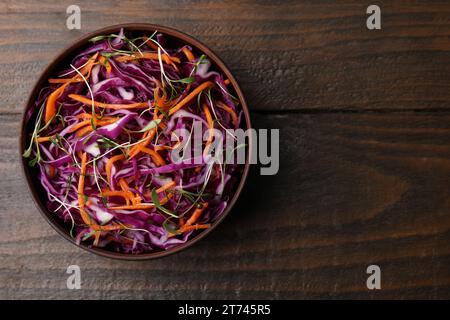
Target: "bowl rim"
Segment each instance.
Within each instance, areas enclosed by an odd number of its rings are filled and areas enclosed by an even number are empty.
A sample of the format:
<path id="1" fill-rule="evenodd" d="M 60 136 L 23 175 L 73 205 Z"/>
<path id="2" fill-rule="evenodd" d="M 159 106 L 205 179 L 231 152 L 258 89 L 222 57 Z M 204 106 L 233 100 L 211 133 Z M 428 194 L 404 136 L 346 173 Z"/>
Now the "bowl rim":
<path id="1" fill-rule="evenodd" d="M 33 184 L 31 172 L 26 161 L 22 156 L 25 149 L 27 136 L 25 119 L 26 113 L 38 94 L 44 84 L 56 66 L 76 50 L 87 44 L 88 40 L 98 35 L 116 32 L 123 28 L 129 31 L 138 31 L 151 32 L 158 31 L 183 42 L 195 48 L 200 52 L 206 54 L 217 67 L 229 80 L 238 98 L 244 113 L 246 129 L 252 129 L 248 106 L 241 88 L 231 72 L 224 62 L 207 46 L 195 38 L 183 32 L 173 28 L 156 24 L 144 23 L 125 23 L 108 26 L 101 28 L 83 35 L 64 48 L 53 58 L 50 61 L 34 83 L 31 91 L 25 103 L 22 116 L 20 133 L 19 138 L 19 155 L 22 169 L 22 173 L 26 180 L 28 189 L 32 196 L 33 202 L 38 209 L 42 217 L 51 225 L 54 230 L 71 243 L 87 251 L 103 257 L 121 260 L 135 261 L 155 259 L 170 255 L 189 248 L 200 240 L 204 238 L 222 222 L 234 206 L 242 191 L 247 179 L 250 167 L 250 159 L 253 142 L 251 136 L 253 135 L 247 135 L 248 141 L 246 160 L 241 178 L 236 190 L 227 207 L 221 215 L 213 224 L 210 228 L 206 229 L 184 243 L 170 249 L 139 254 L 135 254 L 115 252 L 76 243 L 74 239 L 70 237 L 66 229 L 61 225 L 59 220 L 50 212 L 42 201 L 36 186 Z"/>

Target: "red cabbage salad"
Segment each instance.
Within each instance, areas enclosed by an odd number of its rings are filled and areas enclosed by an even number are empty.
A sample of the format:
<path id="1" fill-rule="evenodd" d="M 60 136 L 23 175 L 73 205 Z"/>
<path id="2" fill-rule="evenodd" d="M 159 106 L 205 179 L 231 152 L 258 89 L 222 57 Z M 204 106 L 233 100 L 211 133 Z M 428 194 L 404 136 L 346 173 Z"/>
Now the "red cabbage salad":
<path id="1" fill-rule="evenodd" d="M 169 249 L 184 243 L 203 230 L 210 228 L 226 209 L 242 177 L 243 165 L 207 161 L 207 152 L 215 138 L 211 135 L 201 141 L 200 157 L 175 162 L 173 152 L 186 138 L 177 137 L 175 131 L 180 128 L 192 133 L 195 123 L 201 123 L 202 134 L 211 129 L 220 130 L 225 141 L 228 130 L 240 128 L 244 116 L 238 101 L 233 95 L 229 80 L 213 67 L 207 56 L 161 33 L 145 34 L 122 30 L 118 33 L 95 37 L 67 63 L 63 63 L 42 88 L 35 102 L 26 112 L 25 120 L 29 128 L 23 156 L 36 174 L 37 184 L 42 187 L 48 210 L 54 213 L 77 243 L 116 252 L 137 254 Z M 184 148 L 195 148 L 189 144 L 183 144 Z"/>

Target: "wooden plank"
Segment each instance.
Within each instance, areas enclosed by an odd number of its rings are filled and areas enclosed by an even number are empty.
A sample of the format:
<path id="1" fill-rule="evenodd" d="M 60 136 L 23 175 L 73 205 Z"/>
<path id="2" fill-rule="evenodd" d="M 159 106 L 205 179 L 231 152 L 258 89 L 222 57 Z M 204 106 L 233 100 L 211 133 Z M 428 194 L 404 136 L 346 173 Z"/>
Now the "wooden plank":
<path id="1" fill-rule="evenodd" d="M 74 1 L 23 1 L 2 1 L 0 5 L 0 53 L 4 58 L 0 63 L 1 100 L 0 112 L 18 113 L 39 74 L 57 53 L 81 35 L 107 25 L 129 22 L 147 22 L 172 26 L 195 36 L 216 51 L 230 67 L 242 85 L 253 110 L 389 110 L 423 110 L 448 109 L 450 100 L 450 7 L 444 2 L 379 1 L 382 11 L 382 31 L 368 31 L 365 26 L 367 4 L 360 1 L 347 1 L 343 3 L 307 1 L 285 1 L 281 2 L 242 0 L 219 2 L 203 0 L 193 1 L 158 0 L 154 1 L 77 1 L 82 11 L 82 31 L 70 31 L 65 28 L 66 7 Z"/>
<path id="2" fill-rule="evenodd" d="M 449 185 L 450 159 L 450 113 L 397 112 L 393 113 L 281 114 L 252 114 L 255 128 L 280 128 L 280 147 L 281 161 L 279 174 L 274 176 L 260 176 L 257 168 L 253 169 L 244 194 L 231 214 L 217 230 L 189 250 L 159 260 L 144 262 L 123 262 L 97 257 L 73 246 L 57 235 L 40 216 L 31 201 L 20 173 L 17 158 L 17 132 L 20 115 L 0 115 L 0 177 L 0 298 L 117 298 L 190 299 L 215 298 L 450 298 L 450 216 Z M 382 291 L 367 291 L 365 269 L 371 264 L 380 265 L 382 272 Z M 82 290 L 71 291 L 66 288 L 66 267 L 71 264 L 80 265 L 82 272 Z"/>

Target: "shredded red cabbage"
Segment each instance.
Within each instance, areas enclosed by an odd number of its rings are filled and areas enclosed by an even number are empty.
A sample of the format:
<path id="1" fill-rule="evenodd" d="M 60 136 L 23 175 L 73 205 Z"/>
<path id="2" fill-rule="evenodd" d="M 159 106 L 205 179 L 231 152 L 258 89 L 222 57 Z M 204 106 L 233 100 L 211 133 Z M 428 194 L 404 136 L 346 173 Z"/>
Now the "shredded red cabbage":
<path id="1" fill-rule="evenodd" d="M 201 123 L 203 132 L 212 127 L 221 131 L 224 142 L 229 129 L 238 129 L 241 125 L 242 111 L 237 100 L 228 89 L 229 81 L 224 78 L 223 74 L 212 67 L 208 57 L 190 47 L 159 33 L 147 36 L 122 30 L 117 34 L 105 35 L 93 38 L 85 49 L 74 54 L 72 61 L 62 70 L 58 70 L 41 91 L 34 105 L 26 112 L 26 120 L 35 124 L 29 134 L 29 147 L 23 154 L 38 172 L 40 185 L 48 196 L 47 208 L 59 217 L 76 242 L 113 251 L 136 254 L 172 248 L 186 242 L 197 233 L 209 228 L 225 210 L 241 178 L 243 166 L 235 164 L 227 165 L 208 162 L 205 155 L 175 163 L 171 153 L 181 142 L 173 139 L 173 130 L 182 129 L 192 132 L 194 121 Z M 208 149 L 210 141 L 203 141 L 202 150 Z"/>

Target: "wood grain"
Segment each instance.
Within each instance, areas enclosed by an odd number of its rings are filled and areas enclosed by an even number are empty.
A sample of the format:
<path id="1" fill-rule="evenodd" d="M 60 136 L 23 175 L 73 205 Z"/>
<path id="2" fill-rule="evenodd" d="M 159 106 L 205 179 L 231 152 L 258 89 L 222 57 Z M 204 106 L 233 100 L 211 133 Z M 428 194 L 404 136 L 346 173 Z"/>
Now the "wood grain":
<path id="1" fill-rule="evenodd" d="M 365 24 L 366 3 L 358 1 L 346 1 L 341 4 L 330 1 L 321 2 L 309 1 L 265 1 L 237 0 L 221 2 L 203 0 L 197 1 L 78 1 L 82 14 L 82 31 L 70 31 L 65 28 L 65 8 L 74 1 L 29 1 L 3 1 L 0 5 L 0 51 L 9 59 L 2 59 L 0 79 L 2 86 L 0 93 L 3 99 L 0 112 L 19 112 L 31 87 L 43 68 L 63 48 L 82 34 L 109 25 L 127 22 L 148 22 L 172 26 L 193 35 L 216 51 L 230 67 L 242 85 L 254 110 L 292 110 L 315 109 L 327 110 L 396 109 L 445 109 L 450 98 L 450 7 L 447 2 L 382 1 L 383 27 L 380 31 L 367 31 Z"/>
<path id="2" fill-rule="evenodd" d="M 18 173 L 15 137 L 12 128 L 19 120 L 19 116 L 11 115 L 0 117 L 3 151 L 0 165 L 3 184 L 8 186 L 1 195 L 0 254 L 2 258 L 0 277 L 0 297 L 22 298 L 225 298 L 450 298 L 450 223 L 448 194 L 450 190 L 448 178 L 450 169 L 450 113 L 390 113 L 386 114 L 285 114 L 253 115 L 257 127 L 282 127 L 280 147 L 282 151 L 280 173 L 275 176 L 261 176 L 255 167 L 243 196 L 229 218 L 211 235 L 187 251 L 160 260 L 138 263 L 122 262 L 96 257 L 77 248 L 58 236 L 39 215 L 30 200 L 23 181 Z M 65 267 L 77 263 L 83 271 L 83 290 L 73 292 L 65 288 Z M 382 291 L 370 292 L 365 288 L 366 267 L 371 264 L 379 264 L 383 270 Z"/>
<path id="3" fill-rule="evenodd" d="M 114 298 L 118 299 L 283 298 L 396 298 L 450 298 L 450 182 L 450 7 L 447 2 L 378 1 L 382 9 L 382 31 L 370 32 L 365 28 L 365 2 L 347 1 L 337 4 L 333 1 L 192 1 L 76 1 L 82 10 L 82 31 L 65 30 L 65 9 L 72 1 L 1 1 L 0 6 L 0 82 L 0 190 L 0 298 L 63 299 Z M 41 217 L 32 202 L 19 168 L 18 132 L 23 104 L 37 76 L 56 53 L 82 34 L 101 27 L 122 22 L 150 22 L 176 27 L 200 39 L 220 55 L 236 75 L 247 95 L 255 128 L 280 128 L 280 172 L 274 176 L 260 176 L 258 167 L 253 168 L 248 184 L 235 209 L 216 231 L 188 250 L 156 261 L 140 262 L 121 262 L 94 256 L 68 243 L 54 232 Z M 382 268 L 382 291 L 369 291 L 366 287 L 366 267 L 376 263 Z M 66 289 L 66 267 L 72 264 L 80 265 L 82 272 L 82 289 L 73 291 Z"/>

